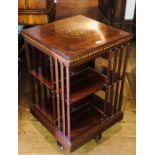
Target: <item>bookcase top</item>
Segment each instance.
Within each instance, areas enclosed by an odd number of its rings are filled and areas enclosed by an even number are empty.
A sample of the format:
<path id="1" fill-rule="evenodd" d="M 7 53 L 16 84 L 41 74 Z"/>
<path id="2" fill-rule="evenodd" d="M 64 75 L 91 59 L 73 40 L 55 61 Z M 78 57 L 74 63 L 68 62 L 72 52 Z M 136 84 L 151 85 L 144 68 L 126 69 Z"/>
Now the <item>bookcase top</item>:
<path id="1" fill-rule="evenodd" d="M 45 50 L 49 55 L 54 55 L 62 60 L 66 61 L 68 63 L 73 63 L 80 60 L 96 54 L 101 51 L 103 52 L 108 49 L 112 47 L 128 41 L 132 39 L 132 35 L 131 34 L 124 31 L 105 24 L 89 18 L 81 15 L 77 15 L 79 16 L 76 16 L 60 20 L 45 25 L 41 25 L 29 28 L 23 30 L 22 33 L 25 39 L 30 43 L 38 48 L 41 48 L 41 50 Z"/>

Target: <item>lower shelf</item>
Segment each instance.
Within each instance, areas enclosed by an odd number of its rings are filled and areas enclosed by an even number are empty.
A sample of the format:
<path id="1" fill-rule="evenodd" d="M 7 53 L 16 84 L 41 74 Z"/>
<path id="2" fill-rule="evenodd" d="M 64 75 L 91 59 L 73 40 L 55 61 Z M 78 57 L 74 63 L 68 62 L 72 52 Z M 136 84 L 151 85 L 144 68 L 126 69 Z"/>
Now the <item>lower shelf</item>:
<path id="1" fill-rule="evenodd" d="M 71 114 L 71 140 L 74 140 L 75 139 L 82 134 L 86 132 L 98 124 L 102 122 L 101 117 L 102 117 L 100 112 L 99 112 L 93 108 L 88 104 L 87 106 L 82 109 L 80 109 L 75 112 Z"/>
<path id="2" fill-rule="evenodd" d="M 35 106 L 32 106 L 31 109 L 32 114 L 52 133 L 60 144 L 64 146 L 64 148 L 68 150 L 69 151 L 73 151 L 78 148 L 85 143 L 94 138 L 99 134 L 100 134 L 105 130 L 122 119 L 123 118 L 123 114 L 122 112 L 118 112 L 112 115 L 107 114 L 103 113 L 104 109 L 103 109 L 105 102 L 101 98 L 96 95 L 92 95 L 87 98 L 87 99 L 77 105 L 73 103 L 72 107 L 73 111 L 71 113 L 71 138 L 70 142 L 66 136 L 53 125 L 51 117 L 46 113 L 39 108 Z M 111 108 L 113 107 L 109 107 L 109 109 Z"/>
<path id="3" fill-rule="evenodd" d="M 74 110 L 74 107 L 78 109 L 74 111 L 76 112 L 71 113 L 71 140 L 73 140 L 77 138 L 81 135 L 86 133 L 93 128 L 99 125 L 99 124 L 103 124 L 110 119 L 110 118 L 115 116 L 115 114 L 111 115 L 111 111 L 113 110 L 113 106 L 109 104 L 105 103 L 105 101 L 97 95 L 93 94 L 94 95 L 90 95 L 86 100 L 82 100 L 84 101 L 79 104 L 80 103 L 78 103 L 72 106 Z M 104 107 L 106 107 L 106 111 L 105 112 Z M 77 108 L 80 107 L 82 108 Z"/>

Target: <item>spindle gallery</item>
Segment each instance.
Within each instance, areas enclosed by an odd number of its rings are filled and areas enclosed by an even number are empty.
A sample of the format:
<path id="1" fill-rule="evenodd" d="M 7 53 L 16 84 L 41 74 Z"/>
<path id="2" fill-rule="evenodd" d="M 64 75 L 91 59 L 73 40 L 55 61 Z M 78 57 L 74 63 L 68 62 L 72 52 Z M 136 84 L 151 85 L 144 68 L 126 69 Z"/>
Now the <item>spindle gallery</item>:
<path id="1" fill-rule="evenodd" d="M 125 74 L 130 43 L 132 39 L 132 35 L 124 31 L 117 29 L 81 15 L 76 16 L 56 21 L 52 23 L 24 29 L 22 33 L 25 41 L 25 46 L 28 69 L 29 70 L 31 87 L 32 101 L 30 107 L 31 112 L 53 135 L 62 149 L 67 149 L 70 153 L 94 138 L 98 143 L 101 138 L 101 133 L 105 130 L 121 120 L 123 118 L 122 105 L 122 98 Z M 99 73 L 95 66 L 95 59 L 98 57 L 102 57 L 105 62 L 102 71 Z M 100 97 L 96 92 L 100 90 L 104 92 L 104 97 Z"/>

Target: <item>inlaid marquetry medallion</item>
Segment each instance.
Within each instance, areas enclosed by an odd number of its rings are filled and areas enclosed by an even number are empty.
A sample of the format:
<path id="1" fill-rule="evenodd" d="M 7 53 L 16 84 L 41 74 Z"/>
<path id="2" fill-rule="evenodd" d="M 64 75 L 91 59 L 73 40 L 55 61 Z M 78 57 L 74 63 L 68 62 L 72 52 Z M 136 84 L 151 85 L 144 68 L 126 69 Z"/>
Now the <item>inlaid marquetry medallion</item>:
<path id="1" fill-rule="evenodd" d="M 89 37 L 96 34 L 95 33 L 92 29 L 92 31 L 89 30 L 89 31 L 77 29 L 71 29 L 69 30 L 63 30 L 58 32 L 64 37 L 69 38 L 80 38 L 78 39 L 82 38 L 86 38 Z"/>

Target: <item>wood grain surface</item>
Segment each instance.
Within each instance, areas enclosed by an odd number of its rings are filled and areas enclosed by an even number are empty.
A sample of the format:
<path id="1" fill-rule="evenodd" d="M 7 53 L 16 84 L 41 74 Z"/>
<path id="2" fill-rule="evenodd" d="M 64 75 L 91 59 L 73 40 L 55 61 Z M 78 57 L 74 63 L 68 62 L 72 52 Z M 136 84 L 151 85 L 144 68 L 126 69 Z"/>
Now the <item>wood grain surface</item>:
<path id="1" fill-rule="evenodd" d="M 53 51 L 62 57 L 66 59 L 71 59 L 76 58 L 79 56 L 87 55 L 90 51 L 106 45 L 115 43 L 116 41 L 120 41 L 124 39 L 129 39 L 129 40 L 133 37 L 128 33 L 123 31 L 107 25 L 86 17 L 81 15 L 77 15 L 79 16 L 76 16 L 57 21 L 46 25 L 43 25 L 23 30 L 23 35 L 29 37 L 35 41 L 39 44 L 40 43 L 47 48 L 52 51 Z"/>

